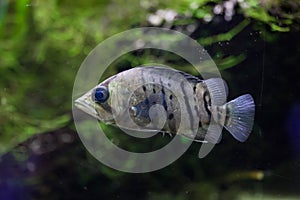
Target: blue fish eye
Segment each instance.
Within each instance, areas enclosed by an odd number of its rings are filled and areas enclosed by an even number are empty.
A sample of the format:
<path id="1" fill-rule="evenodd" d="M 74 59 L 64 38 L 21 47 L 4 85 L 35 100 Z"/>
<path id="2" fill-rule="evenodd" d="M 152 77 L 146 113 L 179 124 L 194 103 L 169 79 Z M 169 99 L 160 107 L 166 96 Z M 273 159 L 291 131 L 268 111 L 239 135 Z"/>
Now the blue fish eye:
<path id="1" fill-rule="evenodd" d="M 103 103 L 108 99 L 109 95 L 108 89 L 106 87 L 100 86 L 102 87 L 99 87 L 94 90 L 93 97 L 94 101 L 98 103 Z"/>

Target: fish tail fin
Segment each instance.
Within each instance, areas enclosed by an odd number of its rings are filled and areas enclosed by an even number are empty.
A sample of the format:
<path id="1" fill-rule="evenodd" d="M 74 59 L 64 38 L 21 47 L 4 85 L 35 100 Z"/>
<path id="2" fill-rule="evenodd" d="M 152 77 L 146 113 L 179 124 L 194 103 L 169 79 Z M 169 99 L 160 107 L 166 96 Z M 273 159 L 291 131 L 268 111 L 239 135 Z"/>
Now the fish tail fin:
<path id="1" fill-rule="evenodd" d="M 227 111 L 226 118 L 224 126 L 231 134 L 234 138 L 241 142 L 244 142 L 249 136 L 252 130 L 254 120 L 255 108 L 254 100 L 250 94 L 245 94 L 225 104 Z"/>

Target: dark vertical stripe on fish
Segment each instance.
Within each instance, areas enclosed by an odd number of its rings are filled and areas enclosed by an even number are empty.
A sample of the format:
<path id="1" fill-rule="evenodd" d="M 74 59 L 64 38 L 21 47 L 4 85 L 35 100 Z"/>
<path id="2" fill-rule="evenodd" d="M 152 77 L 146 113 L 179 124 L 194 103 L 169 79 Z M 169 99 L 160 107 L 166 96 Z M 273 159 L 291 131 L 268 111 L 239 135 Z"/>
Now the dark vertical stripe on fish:
<path id="1" fill-rule="evenodd" d="M 145 70 L 141 70 L 142 84 L 144 87 L 145 85 L 145 79 L 143 71 Z M 146 91 L 145 89 L 144 92 Z"/>
<path id="2" fill-rule="evenodd" d="M 211 116 L 211 112 L 208 107 L 208 103 L 205 97 L 208 96 L 208 91 L 206 91 L 203 93 L 203 97 L 202 97 L 204 102 L 204 106 L 207 113 L 208 113 L 209 117 Z"/>
<path id="3" fill-rule="evenodd" d="M 191 119 L 190 121 L 191 129 L 195 128 L 194 127 L 194 115 L 193 117 L 192 112 L 188 99 L 188 95 L 186 93 L 184 86 L 184 81 L 182 81 L 181 84 L 181 88 L 184 95 L 185 104 L 190 118 Z"/>
<path id="4" fill-rule="evenodd" d="M 202 128 L 202 124 L 201 120 L 199 120 L 198 127 L 198 128 Z"/>
<path id="5" fill-rule="evenodd" d="M 194 91 L 194 100 L 195 104 L 194 108 L 196 111 L 197 116 L 199 120 L 198 127 L 197 126 L 198 130 L 200 128 L 202 128 L 202 124 L 201 119 L 202 121 L 201 117 L 202 117 L 200 114 L 200 105 L 196 95 L 197 85 L 199 83 L 194 83 L 193 89 Z"/>
<path id="6" fill-rule="evenodd" d="M 193 93 L 196 94 L 196 84 L 194 84 L 193 89 Z"/>
<path id="7" fill-rule="evenodd" d="M 198 117 L 200 117 L 199 112 L 198 106 L 196 105 L 194 105 L 194 110 L 195 110 Z M 195 102 L 196 104 L 196 101 Z"/>
<path id="8" fill-rule="evenodd" d="M 144 70 L 141 70 L 142 86 L 143 84 L 142 88 L 143 86 L 144 96 L 147 100 L 147 88 L 145 84 L 147 83 L 145 81 Z"/>
<path id="9" fill-rule="evenodd" d="M 216 109 L 217 107 L 217 118 L 218 120 L 222 118 L 221 117 L 220 109 L 217 105 Z"/>
<path id="10" fill-rule="evenodd" d="M 155 95 L 156 92 L 155 85 L 153 83 L 153 92 Z"/>
<path id="11" fill-rule="evenodd" d="M 226 113 L 224 125 L 227 125 L 229 123 L 230 117 L 230 111 L 227 105 L 226 108 Z"/>
<path id="12" fill-rule="evenodd" d="M 162 93 L 163 98 L 163 102 L 162 103 L 165 110 L 166 112 L 168 109 L 168 107 L 165 99 L 165 95 L 163 94 Z"/>
<path id="13" fill-rule="evenodd" d="M 164 86 L 162 82 L 162 79 L 160 78 L 161 91 L 162 97 L 163 101 L 162 99 L 162 104 L 166 112 L 168 109 L 168 107 L 165 96 Z"/>
<path id="14" fill-rule="evenodd" d="M 148 108 L 149 104 L 149 98 L 147 96 L 145 99 L 145 104 Z"/>

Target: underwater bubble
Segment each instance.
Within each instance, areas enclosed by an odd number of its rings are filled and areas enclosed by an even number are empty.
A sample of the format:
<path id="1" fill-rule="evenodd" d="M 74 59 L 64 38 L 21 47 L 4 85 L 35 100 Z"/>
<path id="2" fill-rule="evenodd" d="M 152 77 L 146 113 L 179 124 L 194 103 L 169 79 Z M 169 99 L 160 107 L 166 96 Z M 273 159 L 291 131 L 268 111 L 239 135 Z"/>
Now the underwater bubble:
<path id="1" fill-rule="evenodd" d="M 212 19 L 212 15 L 208 14 L 206 14 L 203 19 L 204 19 L 205 22 L 210 22 Z"/>
<path id="2" fill-rule="evenodd" d="M 36 168 L 35 164 L 31 162 L 27 162 L 26 165 L 27 168 L 29 172 L 33 172 L 37 169 Z"/>
<path id="3" fill-rule="evenodd" d="M 164 17 L 167 22 L 171 22 L 174 21 L 174 20 L 177 15 L 177 13 L 175 11 L 171 10 L 166 10 Z"/>
<path id="4" fill-rule="evenodd" d="M 196 28 L 197 27 L 193 24 L 191 24 L 186 27 L 188 28 L 186 28 L 188 32 L 193 32 Z"/>
<path id="5" fill-rule="evenodd" d="M 221 14 L 223 11 L 223 7 L 220 5 L 216 5 L 213 10 L 214 14 L 219 15 L 217 14 Z"/>
<path id="6" fill-rule="evenodd" d="M 190 5 L 190 9 L 195 10 L 199 8 L 199 4 L 196 2 L 192 2 Z"/>
<path id="7" fill-rule="evenodd" d="M 224 7 L 228 10 L 232 10 L 234 6 L 234 3 L 231 1 L 227 1 L 224 3 Z"/>
<path id="8" fill-rule="evenodd" d="M 159 25 L 162 23 L 163 19 L 161 16 L 150 14 L 147 19 L 150 24 L 158 26 Z"/>
<path id="9" fill-rule="evenodd" d="M 232 15 L 225 14 L 224 19 L 227 21 L 231 21 L 232 19 Z"/>

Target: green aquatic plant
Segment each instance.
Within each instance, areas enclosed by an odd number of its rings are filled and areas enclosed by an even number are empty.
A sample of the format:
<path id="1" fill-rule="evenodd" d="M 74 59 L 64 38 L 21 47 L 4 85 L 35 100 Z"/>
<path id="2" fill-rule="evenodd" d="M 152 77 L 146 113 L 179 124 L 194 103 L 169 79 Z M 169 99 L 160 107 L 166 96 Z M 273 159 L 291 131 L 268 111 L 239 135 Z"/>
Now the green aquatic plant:
<path id="1" fill-rule="evenodd" d="M 203 29 L 196 39 L 204 46 L 216 45 L 220 42 L 229 42 L 239 35 L 245 28 L 252 26 L 256 29 L 264 31 L 264 39 L 271 41 L 277 38 L 271 32 L 283 32 L 297 29 L 297 20 L 299 20 L 299 3 L 295 1 L 280 1 L 254 0 L 234 1 L 208 0 L 160 1 L 136 0 L 129 5 L 125 2 L 88 0 L 83 2 L 74 2 L 69 0 L 57 1 L 43 1 L 13 0 L 11 1 L 1 1 L 0 14 L 0 53 L 1 57 L 0 64 L 0 82 L 1 86 L 0 95 L 0 155 L 7 151 L 17 144 L 38 133 L 64 126 L 71 118 L 69 112 L 71 108 L 71 92 L 76 71 L 87 54 L 100 42 L 111 35 L 132 27 L 153 26 L 148 16 L 155 15 L 162 20 L 155 26 L 170 27 L 189 33 L 190 25 L 197 27 L 212 22 L 215 16 L 226 17 L 226 11 L 228 2 L 233 4 L 231 16 L 242 15 L 244 19 L 240 21 L 226 32 L 212 33 Z M 220 70 L 228 69 L 244 61 L 247 56 L 244 52 L 237 55 L 225 55 L 218 56 L 212 55 Z M 158 59 L 150 55 L 138 55 L 131 54 L 126 58 L 128 66 L 135 66 L 139 64 Z M 113 66 L 106 72 L 111 75 L 117 72 L 117 67 Z M 169 63 L 176 63 L 177 59 L 173 56 L 168 56 Z M 158 60 L 165 61 L 165 57 L 161 56 Z M 166 17 L 166 13 L 171 14 L 171 18 Z M 232 20 L 227 16 L 226 20 Z"/>

